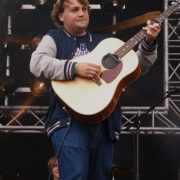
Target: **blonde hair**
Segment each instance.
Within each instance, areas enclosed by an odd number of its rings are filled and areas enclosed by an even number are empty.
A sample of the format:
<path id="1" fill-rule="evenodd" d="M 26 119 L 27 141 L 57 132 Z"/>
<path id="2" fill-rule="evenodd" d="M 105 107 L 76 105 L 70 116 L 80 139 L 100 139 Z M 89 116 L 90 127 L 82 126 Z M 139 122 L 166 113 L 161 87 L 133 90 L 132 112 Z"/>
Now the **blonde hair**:
<path id="1" fill-rule="evenodd" d="M 63 24 L 59 19 L 58 16 L 60 12 L 61 14 L 64 10 L 64 4 L 65 2 L 69 2 L 69 0 L 57 0 L 53 7 L 53 10 L 51 12 L 51 17 L 55 26 L 58 28 L 60 28 L 64 25 Z M 78 0 L 78 2 L 86 6 L 89 6 L 89 4 L 88 0 Z"/>
<path id="2" fill-rule="evenodd" d="M 51 156 L 49 160 L 48 161 L 48 170 L 49 172 L 54 168 L 52 167 L 56 166 L 57 162 L 57 158 L 55 156 Z"/>

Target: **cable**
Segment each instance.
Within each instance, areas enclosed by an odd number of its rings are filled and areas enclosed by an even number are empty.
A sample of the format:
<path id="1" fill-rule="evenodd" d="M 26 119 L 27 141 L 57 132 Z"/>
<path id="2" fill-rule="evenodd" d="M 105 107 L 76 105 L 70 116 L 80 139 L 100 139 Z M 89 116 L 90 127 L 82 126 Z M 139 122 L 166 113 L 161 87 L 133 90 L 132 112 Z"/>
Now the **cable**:
<path id="1" fill-rule="evenodd" d="M 55 164 L 57 157 L 63 144 L 68 131 L 71 123 L 71 116 L 69 116 L 69 122 L 67 123 L 68 125 L 65 132 L 61 142 L 58 149 L 57 148 L 57 152 L 56 152 L 54 160 L 52 164 L 50 172 L 48 178 L 48 180 L 50 180 L 52 173 L 53 168 Z"/>

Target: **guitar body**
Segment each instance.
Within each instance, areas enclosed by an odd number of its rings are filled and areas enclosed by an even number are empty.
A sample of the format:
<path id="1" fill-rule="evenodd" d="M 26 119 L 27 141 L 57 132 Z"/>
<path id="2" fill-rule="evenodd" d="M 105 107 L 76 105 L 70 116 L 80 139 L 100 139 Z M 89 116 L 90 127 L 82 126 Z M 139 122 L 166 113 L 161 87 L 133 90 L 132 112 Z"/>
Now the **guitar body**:
<path id="1" fill-rule="evenodd" d="M 93 123 L 101 121 L 108 117 L 113 111 L 122 91 L 124 87 L 139 76 L 140 70 L 136 53 L 132 49 L 129 53 L 124 56 L 121 60 L 121 69 L 114 79 L 111 80 L 111 82 L 105 82 L 100 76 L 101 85 L 96 84 L 92 79 L 77 77 L 71 81 L 59 81 L 55 80 L 51 81 L 52 87 L 55 93 L 66 106 L 69 112 L 80 120 L 87 123 Z M 124 44 L 121 40 L 114 38 L 108 38 L 99 43 L 95 49 L 91 52 L 84 56 L 72 60 L 79 63 L 82 62 L 89 62 L 101 65 L 102 72 L 108 70 L 102 66 L 102 61 L 103 57 L 108 53 L 112 53 L 118 49 L 118 48 Z M 105 76 L 113 76 L 113 68 L 110 73 Z"/>

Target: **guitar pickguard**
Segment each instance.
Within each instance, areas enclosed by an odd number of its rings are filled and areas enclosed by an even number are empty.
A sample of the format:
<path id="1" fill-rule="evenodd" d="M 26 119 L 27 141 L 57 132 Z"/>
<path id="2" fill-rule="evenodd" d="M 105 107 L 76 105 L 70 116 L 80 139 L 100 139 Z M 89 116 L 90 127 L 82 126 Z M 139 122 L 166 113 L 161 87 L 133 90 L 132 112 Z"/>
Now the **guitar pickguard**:
<path id="1" fill-rule="evenodd" d="M 113 69 L 108 69 L 103 71 L 100 76 L 101 76 L 102 79 L 107 83 L 111 83 L 120 73 L 123 67 L 123 63 L 121 62 L 120 62 L 117 67 L 116 67 Z"/>

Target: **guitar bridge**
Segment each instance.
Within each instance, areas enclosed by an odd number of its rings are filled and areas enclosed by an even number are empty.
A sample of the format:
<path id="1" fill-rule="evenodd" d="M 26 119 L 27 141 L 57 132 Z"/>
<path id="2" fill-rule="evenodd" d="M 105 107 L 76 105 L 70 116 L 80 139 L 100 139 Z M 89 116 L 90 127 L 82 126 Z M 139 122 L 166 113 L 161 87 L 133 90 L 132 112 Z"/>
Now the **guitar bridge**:
<path id="1" fill-rule="evenodd" d="M 96 77 L 90 78 L 99 86 L 102 84 L 99 77 L 95 76 Z"/>

